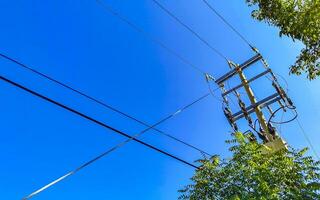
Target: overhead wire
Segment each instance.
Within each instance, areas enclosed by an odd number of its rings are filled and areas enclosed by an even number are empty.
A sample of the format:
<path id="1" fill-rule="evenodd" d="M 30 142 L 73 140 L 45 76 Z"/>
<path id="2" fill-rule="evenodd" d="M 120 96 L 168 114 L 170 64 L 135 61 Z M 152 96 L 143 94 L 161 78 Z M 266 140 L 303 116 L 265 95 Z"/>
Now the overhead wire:
<path id="1" fill-rule="evenodd" d="M 278 125 L 289 123 L 295 120 L 298 116 L 298 114 L 295 107 L 291 107 L 286 105 L 287 106 L 282 106 L 278 108 L 274 111 L 272 113 L 268 120 L 267 124 L 273 123 L 274 124 L 280 124 Z M 277 113 L 281 110 L 285 110 L 283 109 L 288 109 L 292 111 L 294 114 L 294 115 L 291 119 L 284 121 L 283 120 L 282 118 L 280 122 L 272 121 L 272 118 L 274 118 L 276 113 Z"/>
<path id="2" fill-rule="evenodd" d="M 209 82 L 207 82 L 208 89 L 211 96 L 215 99 L 221 102 L 223 102 L 223 100 L 217 97 L 214 93 L 215 91 L 219 89 L 219 87 L 214 89 L 213 90 Z"/>
<path id="3" fill-rule="evenodd" d="M 222 20 L 231 30 L 235 33 L 252 49 L 254 49 L 254 47 L 244 35 L 242 34 L 217 11 L 207 0 L 202 0 L 212 12 Z M 315 149 L 312 143 L 302 125 L 297 117 L 297 113 L 295 110 L 295 116 L 291 119 L 285 122 L 280 123 L 281 126 L 281 124 L 290 122 L 294 120 L 296 120 L 301 131 L 310 147 L 317 158 L 319 161 L 320 159 L 320 158 Z M 282 76 L 278 74 L 277 75 L 284 80 L 286 85 L 287 85 L 287 92 L 288 90 L 288 84 L 285 78 Z M 293 112 L 294 112 L 291 108 L 290 110 Z M 271 117 L 270 118 L 271 120 Z"/>
<path id="4" fill-rule="evenodd" d="M 133 23 L 127 18 L 115 11 L 110 5 L 105 2 L 101 0 L 95 0 L 101 7 L 114 16 L 118 18 L 125 23 L 142 35 L 151 41 L 157 44 L 163 48 L 189 66 L 193 68 L 204 75 L 209 74 L 204 71 L 198 67 L 193 64 L 175 51 L 171 49 L 162 42 L 156 38 L 152 36 L 142 29 Z M 177 20 L 190 31 L 194 34 L 211 49 L 217 54 L 225 60 L 228 61 L 227 57 L 223 55 L 223 54 L 213 47 L 199 35 L 189 27 L 177 18 L 171 13 L 167 10 L 171 15 L 169 15 L 173 17 Z M 160 7 L 161 9 L 161 4 L 158 3 L 158 2 L 154 2 Z M 215 98 L 216 98 L 215 95 L 211 95 Z M 212 93 L 212 91 L 209 92 Z"/>
<path id="5" fill-rule="evenodd" d="M 191 103 L 185 106 L 173 113 L 164 118 L 146 129 L 119 143 L 111 148 L 105 151 L 92 159 L 88 161 L 71 171 L 56 179 L 37 190 L 36 190 L 22 199 L 26 200 L 29 199 L 44 191 L 45 190 L 54 185 L 75 174 L 81 170 L 85 168 L 104 157 L 133 140 L 136 139 L 146 132 L 171 118 L 187 109 L 188 108 L 200 101 L 209 95 L 210 94 L 205 94 L 207 95 L 202 96 Z M 211 155 L 204 152 L 202 152 L 203 154 L 211 157 Z"/>
<path id="6" fill-rule="evenodd" d="M 207 0 L 202 0 L 213 13 L 217 16 L 235 33 L 252 49 L 254 48 L 245 36 L 242 34 L 230 23 L 213 7 Z"/>
<path id="7" fill-rule="evenodd" d="M 222 58 L 226 61 L 228 61 L 227 57 L 217 49 L 212 46 L 209 42 L 202 37 L 195 31 L 192 28 L 182 21 L 177 17 L 169 10 L 163 5 L 158 1 L 156 0 L 152 0 L 157 6 L 165 12 L 176 21 L 181 25 L 184 27 L 196 37 L 202 42 L 210 49 L 216 54 Z"/>
<path id="8" fill-rule="evenodd" d="M 4 54 L 0 53 L 0 56 L 11 62 L 15 63 L 16 65 L 20 67 L 28 70 L 35 74 L 36 74 L 44 78 L 53 82 L 54 83 L 74 92 L 94 102 L 121 115 L 126 117 L 138 123 L 147 127 L 150 127 L 150 125 L 130 115 L 125 113 L 106 103 L 85 93 L 66 84 L 56 79 L 52 78 L 52 77 L 37 70 L 23 63 Z M 154 127 L 152 129 L 160 134 L 172 139 L 189 147 L 200 152 L 208 155 L 211 155 L 197 147 L 169 134 Z"/>
<path id="9" fill-rule="evenodd" d="M 206 82 L 209 92 L 214 99 L 217 100 L 221 102 L 223 102 L 223 100 L 222 100 L 215 95 L 214 92 L 219 89 L 219 86 L 214 89 L 212 89 L 210 82 L 211 81 L 215 82 L 215 78 L 208 74 L 205 75 Z"/>
<path id="10" fill-rule="evenodd" d="M 197 71 L 203 74 L 207 73 L 205 72 L 201 69 L 189 61 L 189 60 L 182 56 L 177 52 L 170 48 L 161 41 L 155 37 L 151 35 L 135 24 L 130 21 L 129 19 L 115 11 L 110 5 L 105 2 L 101 0 L 95 0 L 97 3 L 99 5 L 106 11 L 119 19 L 125 23 L 130 27 L 139 33 L 144 37 L 153 42 L 157 44 L 164 49 L 174 56 L 187 65 Z"/>
<path id="11" fill-rule="evenodd" d="M 128 134 L 113 127 L 107 124 L 87 115 L 77 110 L 63 104 L 50 98 L 39 93 L 24 86 L 4 77 L 0 75 L 0 79 L 9 84 L 16 87 L 21 89 L 32 95 L 33 95 L 45 101 L 53 104 L 76 115 L 81 117 L 98 125 L 114 132 L 118 134 L 128 138 L 132 138 L 132 136 L 128 135 Z M 184 160 L 162 150 L 154 146 L 135 138 L 133 138 L 133 140 L 141 144 L 158 152 L 174 159 L 185 164 L 190 166 L 194 168 L 198 168 L 198 167 Z"/>
<path id="12" fill-rule="evenodd" d="M 280 134 L 282 134 L 282 124 L 278 124 L 278 129 Z M 283 121 L 284 115 L 285 112 L 282 112 L 281 117 L 281 121 Z"/>
<path id="13" fill-rule="evenodd" d="M 294 117 L 291 119 L 284 122 L 283 123 L 282 118 L 280 123 L 278 123 L 271 121 L 272 117 L 274 116 L 277 111 L 281 109 L 281 107 L 279 108 L 275 111 L 273 113 L 270 117 L 268 121 L 269 124 L 271 122 L 274 123 L 281 125 L 285 123 L 288 123 L 292 121 L 296 121 L 300 130 L 300 131 L 304 137 L 304 138 L 308 144 L 311 149 L 311 150 L 317 159 L 320 160 L 320 158 L 316 150 L 309 137 L 307 133 L 304 129 L 299 119 L 298 118 L 298 113 L 295 106 L 284 106 L 287 108 L 294 114 Z M 286 78 L 279 74 L 275 74 L 279 77 L 285 82 L 286 88 L 285 88 L 288 93 L 288 83 L 286 79 Z"/>
<path id="14" fill-rule="evenodd" d="M 299 119 L 297 118 L 295 119 L 299 127 L 299 130 L 300 128 L 302 134 L 306 140 L 315 156 L 319 161 L 320 159 L 320 158 L 317 152 L 310 139 L 307 133 L 304 129 Z"/>

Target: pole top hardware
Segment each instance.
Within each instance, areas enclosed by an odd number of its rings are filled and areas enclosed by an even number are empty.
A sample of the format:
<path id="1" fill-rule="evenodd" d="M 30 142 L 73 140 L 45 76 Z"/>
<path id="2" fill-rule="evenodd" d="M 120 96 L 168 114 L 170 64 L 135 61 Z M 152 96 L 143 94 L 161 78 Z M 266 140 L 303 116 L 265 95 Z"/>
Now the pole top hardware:
<path id="1" fill-rule="evenodd" d="M 272 123 L 274 123 L 271 119 L 279 109 L 272 111 L 272 106 L 276 105 L 284 110 L 286 108 L 291 109 L 295 108 L 291 100 L 278 82 L 275 76 L 265 60 L 259 52 L 257 48 L 252 47 L 252 50 L 257 54 L 241 64 L 237 64 L 230 60 L 227 61 L 231 70 L 214 81 L 220 86 L 222 92 L 222 96 L 224 100 L 223 105 L 223 111 L 233 130 L 238 131 L 237 121 L 243 118 L 248 122 L 248 126 L 257 133 L 260 138 L 267 149 L 272 149 L 273 152 L 287 147 L 287 143 L 280 137 Z M 260 100 L 256 99 L 254 92 L 249 84 L 253 84 L 255 80 L 268 75 L 271 76 L 272 85 L 276 92 Z M 251 66 L 260 60 L 265 70 L 249 79 L 247 79 L 244 73 L 245 69 Z M 240 76 L 241 83 L 232 88 L 225 89 L 225 82 L 236 75 Z M 235 95 L 238 100 L 238 105 L 234 105 L 240 108 L 238 112 L 233 113 L 229 105 L 228 95 Z M 247 101 L 242 100 L 238 90 L 243 87 L 249 100 L 249 105 L 246 107 Z M 265 116 L 269 117 L 268 121 Z M 259 126 L 256 125 L 257 121 Z M 255 114 L 255 117 L 251 116 Z"/>

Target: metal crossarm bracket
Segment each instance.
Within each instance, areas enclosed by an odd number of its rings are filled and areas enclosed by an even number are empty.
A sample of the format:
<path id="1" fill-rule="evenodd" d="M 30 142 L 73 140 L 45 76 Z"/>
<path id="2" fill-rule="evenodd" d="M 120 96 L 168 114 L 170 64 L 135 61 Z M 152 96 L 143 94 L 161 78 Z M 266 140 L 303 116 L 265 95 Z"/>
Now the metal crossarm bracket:
<path id="1" fill-rule="evenodd" d="M 284 110 L 287 107 L 291 109 L 295 108 L 291 101 L 278 83 L 276 78 L 272 71 L 268 66 L 266 62 L 259 52 L 255 52 L 258 53 L 240 65 L 231 61 L 227 61 L 231 70 L 216 80 L 215 83 L 221 88 L 224 107 L 224 112 L 230 124 L 235 131 L 238 129 L 236 124 L 237 120 L 244 118 L 246 119 L 250 127 L 255 131 L 266 146 L 274 151 L 284 148 L 286 148 L 286 144 L 277 133 L 277 129 L 272 126 L 272 122 L 271 120 L 275 113 L 280 109 Z M 254 91 L 249 84 L 260 78 L 271 74 L 271 80 L 277 92 L 259 101 L 255 96 Z M 265 71 L 257 73 L 251 78 L 247 80 L 244 70 L 259 61 L 262 61 Z M 229 108 L 228 97 L 230 93 L 235 93 L 235 95 L 238 99 L 240 110 L 233 114 Z M 225 82 L 232 78 L 237 75 L 238 75 L 241 82 L 232 88 L 225 90 Z M 249 104 L 247 108 L 237 91 L 243 87 L 247 96 Z M 256 116 L 256 122 L 259 122 L 259 130 L 256 130 L 256 127 L 252 120 L 251 116 L 254 112 Z M 277 102 L 282 106 L 276 111 L 272 111 L 270 105 L 271 105 Z M 263 108 L 267 107 L 271 115 L 267 121 Z M 256 140 L 253 136 L 250 140 L 254 141 Z M 292 107 L 288 107 L 287 104 L 288 104 Z M 286 105 L 282 105 L 284 102 Z"/>
<path id="2" fill-rule="evenodd" d="M 246 82 L 249 83 L 261 77 L 270 72 L 271 72 L 271 69 L 267 69 L 267 70 L 250 79 Z M 227 91 L 222 94 L 224 96 L 242 87 L 243 87 L 243 83 L 241 84 L 240 84 L 231 89 Z"/>
<path id="3" fill-rule="evenodd" d="M 240 65 L 238 66 L 241 70 L 245 69 L 249 66 L 253 64 L 261 59 L 262 59 L 262 58 L 261 54 L 256 54 L 255 56 L 246 61 Z M 216 83 L 219 85 L 236 74 L 237 74 L 237 70 L 236 68 L 232 70 L 226 74 L 216 80 Z"/>
<path id="4" fill-rule="evenodd" d="M 248 114 L 250 114 L 255 111 L 254 110 L 255 107 L 260 106 L 260 108 L 263 108 L 280 100 L 281 100 L 280 94 L 276 93 L 272 95 L 263 99 L 255 104 L 252 105 L 246 108 Z M 241 111 L 238 112 L 232 115 L 233 120 L 236 121 L 244 117 L 244 113 Z"/>

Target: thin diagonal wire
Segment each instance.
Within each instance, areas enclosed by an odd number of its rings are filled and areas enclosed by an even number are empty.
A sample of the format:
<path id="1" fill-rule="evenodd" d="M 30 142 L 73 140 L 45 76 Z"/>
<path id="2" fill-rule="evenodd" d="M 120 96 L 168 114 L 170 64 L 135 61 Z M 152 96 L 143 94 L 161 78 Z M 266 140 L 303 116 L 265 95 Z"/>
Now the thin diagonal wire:
<path id="1" fill-rule="evenodd" d="M 113 111 L 130 119 L 134 121 L 147 127 L 150 127 L 150 125 L 142 121 L 123 112 L 111 106 L 106 103 L 101 101 L 78 90 L 69 86 L 68 85 L 49 76 L 48 75 L 38 71 L 8 56 L 1 53 L 0 52 L 0 56 L 16 64 L 21 67 L 30 71 L 57 84 L 80 95 L 100 105 Z M 210 156 L 211 155 L 195 146 L 181 140 L 173 136 L 158 129 L 154 128 L 152 129 L 163 135 L 172 139 L 185 145 L 202 153 L 204 153 Z"/>
<path id="2" fill-rule="evenodd" d="M 152 36 L 141 28 L 136 25 L 133 23 L 127 18 L 117 12 L 108 4 L 100 0 L 95 0 L 103 9 L 119 19 L 128 25 L 133 29 L 149 40 L 157 44 L 167 51 L 171 54 L 178 58 L 181 61 L 190 67 L 203 74 L 205 74 L 205 72 L 201 69 L 189 61 L 189 60 L 182 56 L 178 53 L 164 44 L 163 42 L 156 38 Z"/>
<path id="3" fill-rule="evenodd" d="M 231 96 L 230 101 L 235 107 L 238 107 L 237 102 L 236 104 L 234 100 Z M 226 82 L 229 90 L 231 89 L 230 83 L 228 79 Z M 232 93 L 232 97 L 233 95 L 236 99 L 237 98 L 236 94 L 233 92 Z M 241 91 L 237 91 L 240 93 L 240 92 L 243 93 Z"/>
<path id="4" fill-rule="evenodd" d="M 178 18 L 170 11 L 165 7 L 158 1 L 156 0 L 152 0 L 156 5 L 164 11 L 171 17 L 184 27 L 200 40 L 202 42 L 214 52 L 221 57 L 226 61 L 228 61 L 227 57 L 218 50 L 215 48 L 207 41 L 203 38 L 195 31 L 193 29 L 183 22 Z"/>
<path id="5" fill-rule="evenodd" d="M 279 133 L 282 134 L 282 125 L 284 124 L 281 123 L 279 125 L 278 123 L 279 127 Z M 284 112 L 282 112 L 281 117 L 281 122 L 283 121 L 284 116 Z"/>
<path id="6" fill-rule="evenodd" d="M 310 139 L 308 135 L 304 129 L 299 119 L 297 118 L 296 117 L 296 121 L 301 131 L 301 132 L 309 145 L 314 154 L 319 161 L 320 159 L 320 158 Z"/>
<path id="7" fill-rule="evenodd" d="M 311 150 L 317 159 L 320 160 L 320 158 L 318 154 L 309 137 L 307 133 L 304 129 L 302 125 L 302 124 L 298 118 L 297 116 L 295 119 L 295 120 L 297 123 L 300 129 L 302 134 L 307 142 L 311 149 Z M 285 82 L 286 86 L 286 90 L 288 93 L 288 88 L 289 86 L 287 81 L 286 78 L 285 78 L 279 74 L 275 74 L 278 76 Z M 293 110 L 290 109 L 291 112 L 295 114 Z"/>
<path id="8" fill-rule="evenodd" d="M 40 193 L 52 186 L 75 174 L 76 173 L 90 165 L 102 158 L 133 140 L 136 139 L 146 132 L 164 122 L 185 110 L 203 99 L 209 95 L 208 93 L 189 104 L 185 106 L 173 113 L 154 124 L 141 132 L 136 134 L 120 143 L 119 143 L 96 157 L 86 162 L 80 166 L 73 170 L 60 177 L 49 183 L 25 197 L 22 199 L 25 200 L 30 199 Z M 211 157 L 210 153 L 209 156 Z"/>
<path id="9" fill-rule="evenodd" d="M 221 102 L 223 102 L 223 100 L 219 99 L 214 93 L 215 91 L 219 89 L 219 87 L 214 89 L 213 90 L 209 82 L 207 82 L 207 84 L 209 92 L 213 98 Z"/>
<path id="10" fill-rule="evenodd" d="M 243 36 L 245 35 L 243 35 L 238 31 L 237 30 L 234 26 L 225 19 L 214 7 L 209 4 L 207 0 L 203 0 L 203 1 L 211 11 L 213 11 L 216 15 L 217 16 L 232 30 L 251 48 L 253 48 L 253 47 L 249 41 Z"/>
<path id="11" fill-rule="evenodd" d="M 131 138 L 131 136 L 126 133 L 115 128 L 111 126 L 87 115 L 79 111 L 72 108 L 52 99 L 26 87 L 0 75 L 0 79 L 15 87 L 19 88 L 30 94 L 35 96 L 45 101 L 55 105 L 78 116 L 91 122 L 102 127 L 112 131 L 127 138 Z M 194 168 L 198 168 L 198 167 L 178 157 L 164 151 L 141 140 L 134 138 L 133 139 L 133 140 L 145 146 L 158 152 L 174 159 L 185 164 L 190 166 Z"/>

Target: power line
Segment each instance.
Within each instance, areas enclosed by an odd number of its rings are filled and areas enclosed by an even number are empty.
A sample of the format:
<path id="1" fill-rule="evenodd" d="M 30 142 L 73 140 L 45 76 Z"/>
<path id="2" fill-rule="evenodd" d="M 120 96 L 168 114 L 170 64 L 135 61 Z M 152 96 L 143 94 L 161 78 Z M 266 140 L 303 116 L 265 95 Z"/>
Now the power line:
<path id="1" fill-rule="evenodd" d="M 301 122 L 300 121 L 298 117 L 298 113 L 296 109 L 292 110 L 291 108 L 290 111 L 297 116 L 293 118 L 297 123 L 301 132 L 309 146 L 310 146 L 311 150 L 317 159 L 320 160 L 320 158 L 318 154 L 309 137 L 307 133 L 304 129 Z M 286 85 L 286 90 L 288 93 L 288 89 L 289 85 L 286 79 L 286 78 L 279 74 L 275 74 L 278 76 L 283 80 Z M 281 122 L 280 125 L 282 124 Z M 282 122 L 282 119 L 281 120 Z"/>
<path id="2" fill-rule="evenodd" d="M 212 88 L 209 82 L 207 82 L 208 89 L 210 94 L 214 99 L 219 101 L 222 102 L 224 101 L 219 98 L 215 96 L 214 92 L 219 89 L 221 88 L 217 88 L 213 89 Z"/>
<path id="3" fill-rule="evenodd" d="M 319 161 L 320 159 L 320 158 L 316 151 L 316 150 L 313 145 L 308 135 L 304 129 L 298 118 L 296 118 L 296 121 L 301 131 L 301 132 L 309 145 L 314 154 Z"/>
<path id="4" fill-rule="evenodd" d="M 220 51 L 215 48 L 207 41 L 203 38 L 195 31 L 189 26 L 183 22 L 177 17 L 169 10 L 165 7 L 158 1 L 156 0 L 152 0 L 155 4 L 165 12 L 176 21 L 184 27 L 189 31 L 202 42 L 214 52 L 225 60 L 228 61 L 227 57 L 220 52 Z"/>
<path id="5" fill-rule="evenodd" d="M 132 120 L 138 123 L 147 127 L 151 127 L 150 125 L 140 120 L 121 111 L 111 106 L 106 103 L 101 101 L 78 90 L 74 88 L 73 88 L 66 84 L 62 82 L 34 69 L 29 66 L 18 61 L 17 60 L 10 57 L 1 53 L 0 52 L 0 56 L 16 64 L 21 67 L 30 71 L 59 85 L 80 95 L 102 106 L 115 112 Z M 153 127 L 152 129 L 157 132 L 165 136 L 185 145 L 191 148 L 207 155 L 209 156 L 211 155 L 195 146 L 188 143 L 171 135 Z"/>
<path id="6" fill-rule="evenodd" d="M 68 111 L 77 115 L 94 123 L 112 131 L 121 135 L 128 138 L 132 137 L 126 133 L 119 130 L 110 126 L 109 125 L 91 117 L 83 113 L 65 105 L 54 100 L 48 97 L 34 91 L 26 87 L 8 79 L 0 75 L 0 79 L 8 83 L 25 91 L 44 100 L 53 104 Z M 197 169 L 198 167 L 184 160 L 162 150 L 138 139 L 133 138 L 133 140 L 143 145 L 163 154 L 172 158 L 178 161 Z"/>
<path id="7" fill-rule="evenodd" d="M 248 40 L 249 39 L 247 39 L 238 31 L 237 30 L 234 26 L 225 19 L 214 7 L 209 4 L 207 0 L 202 0 L 213 13 L 214 11 L 214 14 L 220 18 L 231 30 L 235 33 L 248 45 L 249 45 L 250 48 L 254 48 L 253 47 Z"/>
<path id="8" fill-rule="evenodd" d="M 108 4 L 100 0 L 95 0 L 104 10 L 116 17 L 128 25 L 133 29 L 139 33 L 144 37 L 153 42 L 157 44 L 184 63 L 195 70 L 203 74 L 205 74 L 205 72 L 201 69 L 195 65 L 190 62 L 189 60 L 182 56 L 178 53 L 164 44 L 163 42 L 153 36 L 152 36 L 141 28 L 136 25 L 133 23 L 127 18 L 117 12 Z"/>
<path id="9" fill-rule="evenodd" d="M 144 130 L 139 133 L 136 134 L 120 143 L 119 143 L 111 148 L 92 159 L 86 162 L 80 166 L 73 170 L 60 177 L 49 183 L 37 190 L 33 192 L 24 198 L 22 199 L 26 200 L 31 198 L 47 189 L 52 186 L 73 175 L 83 169 L 87 167 L 112 152 L 128 143 L 133 140 L 136 139 L 149 130 L 157 126 L 167 120 L 171 118 L 180 113 L 191 106 L 200 101 L 209 95 L 208 93 L 189 104 L 185 106 L 168 116 L 161 120 Z"/>

